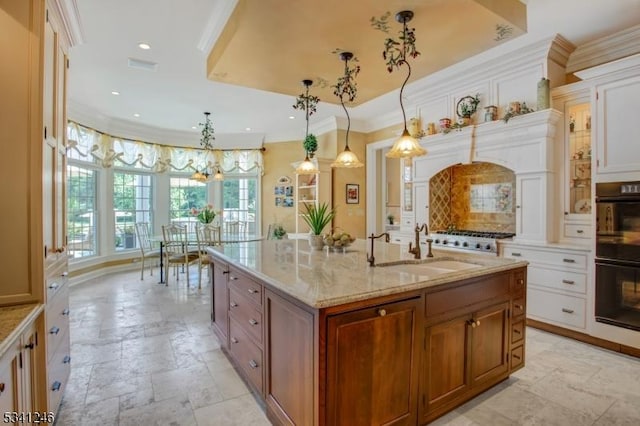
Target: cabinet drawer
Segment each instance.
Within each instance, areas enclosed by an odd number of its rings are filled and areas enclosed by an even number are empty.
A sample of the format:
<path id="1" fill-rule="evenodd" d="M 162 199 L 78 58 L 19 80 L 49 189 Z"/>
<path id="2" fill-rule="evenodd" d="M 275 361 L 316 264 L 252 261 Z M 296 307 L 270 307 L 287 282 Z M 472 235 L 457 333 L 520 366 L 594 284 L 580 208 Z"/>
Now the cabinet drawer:
<path id="1" fill-rule="evenodd" d="M 549 320 L 562 325 L 566 325 L 577 328 L 584 329 L 586 325 L 586 303 L 585 299 L 577 297 L 549 292 L 539 289 L 529 287 L 527 296 L 528 304 L 527 311 L 530 316 L 538 319 Z"/>
<path id="2" fill-rule="evenodd" d="M 544 268 L 537 266 L 529 266 L 529 280 L 531 284 L 533 284 L 582 294 L 586 294 L 586 285 L 587 277 L 586 273 L 559 270 Z"/>
<path id="3" fill-rule="evenodd" d="M 521 296 L 525 294 L 527 277 L 525 270 L 521 270 L 514 273 L 511 290 L 511 294 L 514 296 Z"/>
<path id="4" fill-rule="evenodd" d="M 509 258 L 513 258 L 548 264 L 560 265 L 568 267 L 586 269 L 587 263 L 587 258 L 586 254 L 572 253 L 564 251 L 551 250 L 545 251 L 519 247 L 515 246 L 504 246 L 503 256 Z"/>
<path id="5" fill-rule="evenodd" d="M 524 339 L 525 329 L 524 320 L 520 320 L 513 323 L 511 329 L 511 342 L 512 344 L 516 344 L 520 342 Z"/>
<path id="6" fill-rule="evenodd" d="M 50 360 L 62 340 L 66 338 L 68 341 L 69 320 L 68 285 L 65 285 L 56 296 L 53 303 L 45 307 L 45 324 L 47 336 L 47 359 Z"/>
<path id="7" fill-rule="evenodd" d="M 259 390 L 262 395 L 263 391 L 263 367 L 262 352 L 251 340 L 248 335 L 244 332 L 242 327 L 232 318 L 230 320 L 230 335 L 229 339 L 230 343 L 230 351 L 238 366 L 244 371 L 246 376 L 253 385 Z"/>
<path id="8" fill-rule="evenodd" d="M 592 229 L 590 225 L 586 225 L 580 224 L 581 225 L 573 224 L 565 224 L 564 231 L 565 237 L 572 238 L 577 238 L 588 239 L 592 237 L 592 233 L 591 229 Z"/>
<path id="9" fill-rule="evenodd" d="M 485 278 L 477 282 L 427 294 L 425 300 L 425 313 L 427 318 L 429 318 L 448 313 L 458 309 L 484 302 L 496 303 L 507 299 L 509 294 L 511 277 L 511 273 L 502 273 Z"/>
<path id="10" fill-rule="evenodd" d="M 62 338 L 62 342 L 53 356 L 47 366 L 48 374 L 48 389 L 49 411 L 57 411 L 70 374 L 70 348 L 69 335 L 65 334 Z"/>
<path id="11" fill-rule="evenodd" d="M 247 276 L 234 269 L 230 269 L 229 274 L 229 287 L 236 290 L 240 293 L 246 296 L 258 305 L 262 306 L 262 298 L 263 290 L 262 285 L 254 281 Z"/>
<path id="12" fill-rule="evenodd" d="M 229 314 L 246 333 L 252 338 L 254 342 L 261 346 L 262 342 L 263 316 L 261 308 L 250 299 L 246 297 L 235 289 L 231 289 L 229 293 Z"/>
<path id="13" fill-rule="evenodd" d="M 512 313 L 512 317 L 515 318 L 525 313 L 525 297 L 523 296 L 513 300 Z"/>
<path id="14" fill-rule="evenodd" d="M 57 271 L 46 279 L 46 303 L 48 304 L 53 302 L 57 294 L 64 288 L 68 286 L 68 273 L 66 269 L 58 269 Z"/>
<path id="15" fill-rule="evenodd" d="M 512 349 L 510 358 L 511 368 L 512 371 L 518 368 L 522 365 L 523 365 L 524 359 L 524 350 L 523 346 L 519 346 L 519 347 Z"/>

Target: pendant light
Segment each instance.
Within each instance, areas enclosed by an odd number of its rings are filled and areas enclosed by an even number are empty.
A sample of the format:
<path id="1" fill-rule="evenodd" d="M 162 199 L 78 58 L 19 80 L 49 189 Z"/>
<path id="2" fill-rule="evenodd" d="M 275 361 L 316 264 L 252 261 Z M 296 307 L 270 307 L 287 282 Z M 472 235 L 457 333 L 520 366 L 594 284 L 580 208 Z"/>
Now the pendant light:
<path id="1" fill-rule="evenodd" d="M 355 77 L 361 68 L 358 66 L 349 69 L 348 61 L 354 58 L 352 52 L 340 52 L 340 59 L 344 61 L 344 75 L 338 79 L 338 81 L 334 87 L 334 94 L 339 97 L 342 106 L 347 117 L 348 122 L 345 139 L 345 149 L 338 155 L 336 159 L 331 165 L 331 167 L 342 168 L 355 168 L 365 166 L 349 148 L 348 140 L 350 129 L 350 117 L 342 96 L 347 95 L 350 102 L 354 100 L 357 93 L 357 87 L 355 81 Z"/>
<path id="2" fill-rule="evenodd" d="M 309 87 L 313 84 L 313 80 L 305 79 L 302 82 L 306 89 L 305 94 L 298 97 L 297 103 L 293 109 L 302 108 L 305 110 L 306 129 L 305 136 L 305 141 L 309 135 L 309 126 L 310 104 Z M 305 149 L 305 159 L 297 167 L 295 171 L 296 174 L 315 174 L 320 172 L 317 167 L 309 158 L 309 151 Z M 312 99 L 314 104 L 311 106 L 315 112 L 315 104 L 318 100 L 318 98 L 314 97 Z"/>
<path id="3" fill-rule="evenodd" d="M 203 127 L 201 131 L 201 137 L 200 144 L 205 152 L 205 159 L 207 158 L 209 153 L 213 152 L 213 145 L 212 141 L 215 140 L 213 125 L 209 117 L 211 112 L 204 112 L 205 118 L 204 123 L 198 123 Z M 209 182 L 213 179 L 218 180 L 223 180 L 222 174 L 220 173 L 221 178 L 218 179 L 208 172 L 210 164 L 207 159 L 207 164 L 201 171 L 196 168 L 194 172 L 190 177 L 190 179 L 203 183 Z M 219 169 L 217 175 L 219 174 Z"/>
<path id="4" fill-rule="evenodd" d="M 387 70 L 392 73 L 394 67 L 399 69 L 401 65 L 406 65 L 408 69 L 408 74 L 401 87 L 399 96 L 400 104 L 403 116 L 404 129 L 400 138 L 395 142 L 390 151 L 386 153 L 386 157 L 391 158 L 410 158 L 424 155 L 428 152 L 421 147 L 417 139 L 411 136 L 407 129 L 407 124 L 406 115 L 403 103 L 403 90 L 411 75 L 411 68 L 410 64 L 407 60 L 407 53 L 414 58 L 420 53 L 415 50 L 415 37 L 414 30 L 408 30 L 407 24 L 413 17 L 413 11 L 401 11 L 395 15 L 396 20 L 404 25 L 399 43 L 389 38 L 385 43 L 386 49 L 384 53 L 384 58 L 387 59 Z"/>

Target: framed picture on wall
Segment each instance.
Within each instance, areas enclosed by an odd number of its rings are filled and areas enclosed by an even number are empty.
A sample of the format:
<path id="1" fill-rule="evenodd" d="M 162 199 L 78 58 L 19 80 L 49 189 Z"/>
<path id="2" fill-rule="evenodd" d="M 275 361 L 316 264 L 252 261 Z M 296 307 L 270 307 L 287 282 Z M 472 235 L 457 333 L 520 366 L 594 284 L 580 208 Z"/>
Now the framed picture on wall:
<path id="1" fill-rule="evenodd" d="M 346 184 L 346 203 L 349 204 L 359 204 L 359 185 L 357 184 Z"/>

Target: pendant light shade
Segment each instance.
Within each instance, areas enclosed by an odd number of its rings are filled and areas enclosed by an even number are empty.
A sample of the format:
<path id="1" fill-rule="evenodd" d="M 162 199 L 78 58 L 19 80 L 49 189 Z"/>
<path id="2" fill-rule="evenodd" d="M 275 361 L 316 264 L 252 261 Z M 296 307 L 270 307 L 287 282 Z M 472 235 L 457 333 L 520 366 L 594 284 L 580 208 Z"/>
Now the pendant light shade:
<path id="1" fill-rule="evenodd" d="M 353 57 L 352 52 L 340 52 L 340 59 L 345 62 L 344 75 L 338 79 L 337 83 L 334 87 L 334 94 L 340 98 L 340 101 L 347 117 L 348 122 L 345 139 L 345 148 L 337 157 L 335 161 L 331 165 L 331 167 L 340 168 L 354 168 L 363 167 L 364 165 L 350 149 L 348 142 L 350 127 L 350 117 L 342 96 L 347 95 L 350 102 L 356 98 L 357 88 L 354 78 L 359 73 L 359 66 L 350 69 L 348 63 Z"/>
<path id="2" fill-rule="evenodd" d="M 406 115 L 403 103 L 403 93 L 405 86 L 411 75 L 411 68 L 410 64 L 407 60 L 407 53 L 409 52 L 410 56 L 415 57 L 419 54 L 415 49 L 415 35 L 413 30 L 409 31 L 406 24 L 413 18 L 413 11 L 402 11 L 396 14 L 396 20 L 403 24 L 402 34 L 400 38 L 401 42 L 393 44 L 386 43 L 387 49 L 397 49 L 397 60 L 393 60 L 396 56 L 385 51 L 384 57 L 388 59 L 387 65 L 390 72 L 396 67 L 398 68 L 402 65 L 406 65 L 408 69 L 407 76 L 402 85 L 400 90 L 399 99 L 403 117 L 404 128 L 402 134 L 399 139 L 395 142 L 390 151 L 386 153 L 386 157 L 391 158 L 411 158 L 424 155 L 428 152 L 421 147 L 417 139 L 411 136 L 407 129 L 407 124 Z M 399 45 L 403 47 L 394 47 Z"/>
<path id="3" fill-rule="evenodd" d="M 313 84 L 313 80 L 305 79 L 302 82 L 306 89 L 305 94 L 298 97 L 296 105 L 294 105 L 294 109 L 305 109 L 306 130 L 305 135 L 305 142 L 309 135 L 309 115 L 315 112 L 315 106 L 319 100 L 317 97 L 309 95 L 309 87 Z M 309 159 L 309 151 L 305 149 L 305 159 L 296 167 L 295 172 L 297 174 L 314 174 L 319 173 L 317 166 Z"/>
<path id="4" fill-rule="evenodd" d="M 221 171 L 219 167 L 216 169 L 216 173 L 213 176 L 213 180 L 216 181 L 222 181 L 224 180 L 224 176 Z"/>

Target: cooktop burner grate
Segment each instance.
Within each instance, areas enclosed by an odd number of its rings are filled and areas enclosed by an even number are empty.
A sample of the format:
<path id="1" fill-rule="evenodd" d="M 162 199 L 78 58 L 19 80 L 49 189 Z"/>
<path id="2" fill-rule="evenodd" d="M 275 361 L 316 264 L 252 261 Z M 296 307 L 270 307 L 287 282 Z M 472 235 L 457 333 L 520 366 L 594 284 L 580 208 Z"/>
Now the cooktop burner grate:
<path id="1" fill-rule="evenodd" d="M 435 234 L 441 234 L 446 235 L 467 237 L 480 238 L 500 239 L 509 238 L 516 235 L 513 233 L 501 232 L 483 231 L 461 230 L 455 230 L 451 231 L 445 230 L 434 231 Z"/>

